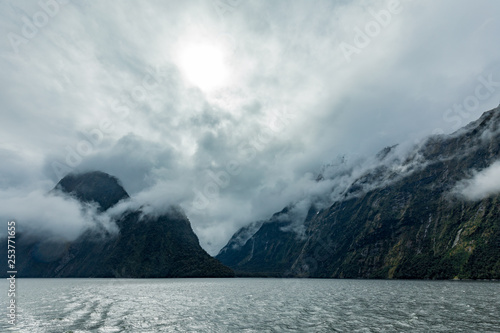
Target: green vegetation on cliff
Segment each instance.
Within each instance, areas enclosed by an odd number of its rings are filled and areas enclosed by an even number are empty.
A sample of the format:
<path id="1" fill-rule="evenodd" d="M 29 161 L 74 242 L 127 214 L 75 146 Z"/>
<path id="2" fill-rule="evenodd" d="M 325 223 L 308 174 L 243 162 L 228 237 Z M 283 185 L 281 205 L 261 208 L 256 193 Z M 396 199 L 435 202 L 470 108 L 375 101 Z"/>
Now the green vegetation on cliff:
<path id="1" fill-rule="evenodd" d="M 396 168 L 383 162 L 394 148 L 387 148 L 378 155 L 379 164 L 361 177 L 354 180 L 341 199 L 334 202 L 326 208 L 316 210 L 313 205 L 303 224 L 306 230 L 302 235 L 288 231 L 285 227 L 293 222 L 274 218 L 264 223 L 260 229 L 241 246 L 230 242 L 216 257 L 241 275 L 264 274 L 284 276 L 337 278 L 462 279 L 500 279 L 500 195 L 491 195 L 472 201 L 453 193 L 455 187 L 461 180 L 469 178 L 476 171 L 484 170 L 500 158 L 500 108 L 485 113 L 480 119 L 451 135 L 432 137 L 411 152 Z"/>

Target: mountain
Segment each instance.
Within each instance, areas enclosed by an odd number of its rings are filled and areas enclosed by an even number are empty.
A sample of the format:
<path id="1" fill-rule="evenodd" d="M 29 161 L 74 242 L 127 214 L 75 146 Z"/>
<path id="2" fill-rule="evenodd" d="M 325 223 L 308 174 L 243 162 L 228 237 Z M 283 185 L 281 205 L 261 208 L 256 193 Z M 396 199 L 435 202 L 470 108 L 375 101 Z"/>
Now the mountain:
<path id="1" fill-rule="evenodd" d="M 179 207 L 171 207 L 166 213 L 158 216 L 149 214 L 143 209 L 124 211 L 115 221 L 118 231 L 109 230 L 98 224 L 87 230 L 74 241 L 68 242 L 53 238 L 45 239 L 41 236 L 35 236 L 18 233 L 16 237 L 16 259 L 17 277 L 113 277 L 136 278 L 191 277 L 230 277 L 235 275 L 231 270 L 209 255 L 201 248 L 188 219 Z M 130 198 L 116 178 L 102 172 L 90 172 L 84 174 L 68 175 L 58 183 L 50 195 L 72 196 L 84 203 L 97 205 L 97 211 L 102 214 L 122 200 Z"/>
<path id="2" fill-rule="evenodd" d="M 493 166 L 500 158 L 500 107 L 483 114 L 481 118 L 450 135 L 432 136 L 422 143 L 404 152 L 396 146 L 386 148 L 376 155 L 368 169 L 355 169 L 331 170 L 317 177 L 318 182 L 330 181 L 336 185 L 345 183 L 336 179 L 351 179 L 346 186 L 333 186 L 327 200 L 323 198 L 311 198 L 306 211 L 299 215 L 296 202 L 266 221 L 242 242 L 238 240 L 240 230 L 215 257 L 242 276 L 284 276 L 330 278 L 471 279 L 500 279 L 500 196 L 499 192 L 472 199 L 465 198 L 467 194 L 458 190 L 463 181 Z"/>
<path id="3" fill-rule="evenodd" d="M 72 195 L 82 202 L 93 202 L 97 203 L 101 211 L 105 211 L 117 203 L 121 200 L 129 198 L 129 196 L 119 182 L 117 178 L 99 171 L 92 172 L 89 172 L 82 175 L 76 175 L 70 174 L 63 178 L 56 186 L 53 192 L 60 192 Z"/>

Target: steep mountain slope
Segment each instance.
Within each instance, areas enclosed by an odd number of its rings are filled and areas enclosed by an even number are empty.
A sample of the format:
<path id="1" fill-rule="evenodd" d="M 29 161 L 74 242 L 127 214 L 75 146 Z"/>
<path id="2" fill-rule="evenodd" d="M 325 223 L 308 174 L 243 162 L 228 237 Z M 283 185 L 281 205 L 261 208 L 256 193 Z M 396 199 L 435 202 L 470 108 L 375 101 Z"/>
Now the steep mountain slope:
<path id="1" fill-rule="evenodd" d="M 119 231 L 115 232 L 98 225 L 87 230 L 73 242 L 65 242 L 58 239 L 47 239 L 37 236 L 18 234 L 16 241 L 17 265 L 18 277 L 144 277 L 152 278 L 167 277 L 229 277 L 235 275 L 231 270 L 209 255 L 200 247 L 198 239 L 192 229 L 189 221 L 180 208 L 172 207 L 165 214 L 158 216 L 149 215 L 140 209 L 136 211 L 126 211 L 115 221 Z M 101 212 L 115 205 L 121 200 L 129 197 L 117 179 L 101 172 L 92 172 L 79 175 L 70 175 L 61 180 L 50 195 L 71 195 L 83 202 L 97 204 Z"/>
<path id="2" fill-rule="evenodd" d="M 306 219 L 301 221 L 305 231 L 301 233 L 290 232 L 290 228 L 283 228 L 283 220 L 270 219 L 242 246 L 231 245 L 223 248 L 217 257 L 241 275 L 264 274 L 307 277 L 376 278 L 421 278 L 440 279 L 463 278 L 500 278 L 500 195 L 492 195 L 473 202 L 453 193 L 457 183 L 470 177 L 474 170 L 484 170 L 500 158 L 500 108 L 482 114 L 481 118 L 449 136 L 435 136 L 403 156 L 394 158 L 394 147 L 387 148 L 377 155 L 377 164 L 352 181 L 331 204 L 322 209 L 316 209 L 312 205 Z M 317 181 L 325 181 L 322 174 Z"/>
<path id="3" fill-rule="evenodd" d="M 275 214 L 267 223 L 259 223 L 260 228 L 243 228 L 234 235 L 226 246 L 220 252 L 217 257 L 222 262 L 231 267 L 235 267 L 235 270 L 243 275 L 266 276 L 281 276 L 283 271 L 292 265 L 294 260 L 299 254 L 300 247 L 296 246 L 301 242 L 296 238 L 296 234 L 292 232 L 284 232 L 280 229 L 290 226 L 291 223 L 286 214 L 289 210 L 286 208 L 281 212 Z M 253 229 L 254 234 L 243 238 L 241 236 L 246 234 Z"/>

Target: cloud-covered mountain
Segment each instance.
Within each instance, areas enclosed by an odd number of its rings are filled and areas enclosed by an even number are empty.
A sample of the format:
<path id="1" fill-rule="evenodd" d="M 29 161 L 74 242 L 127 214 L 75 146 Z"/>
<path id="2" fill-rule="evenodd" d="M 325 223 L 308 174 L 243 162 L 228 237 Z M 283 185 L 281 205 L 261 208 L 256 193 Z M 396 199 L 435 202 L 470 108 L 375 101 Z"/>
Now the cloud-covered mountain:
<path id="1" fill-rule="evenodd" d="M 253 235 L 249 235 L 247 229 L 238 231 L 216 257 L 242 275 L 363 278 L 500 278 L 500 189 L 498 181 L 498 162 L 500 158 L 500 107 L 482 114 L 481 118 L 452 134 L 433 136 L 412 147 L 389 146 L 372 159 L 351 166 L 344 164 L 327 166 L 316 182 L 329 184 L 329 189 L 319 196 L 309 196 L 293 203 L 257 228 L 252 229 Z"/>
<path id="2" fill-rule="evenodd" d="M 83 174 L 72 174 L 63 178 L 47 196 L 68 197 L 78 200 L 82 211 L 91 211 L 91 217 L 80 235 L 73 240 L 68 240 L 56 234 L 37 233 L 25 228 L 19 228 L 16 237 L 16 267 L 19 277 L 196 277 L 229 277 L 234 275 L 232 271 L 210 256 L 200 247 L 198 239 L 182 209 L 175 206 L 166 207 L 163 214 L 149 215 L 144 207 L 109 211 L 120 202 L 125 203 L 130 197 L 116 178 L 102 172 L 90 172 Z M 72 216 L 67 216 L 66 224 L 73 224 Z M 6 248 L 1 251 L 7 257 Z"/>
<path id="3" fill-rule="evenodd" d="M 81 214 L 77 201 L 56 197 L 43 197 L 68 172 L 103 171 L 120 179 L 130 196 L 158 208 L 179 204 L 189 218 L 203 248 L 215 255 L 238 229 L 252 221 L 264 220 L 311 189 L 321 192 L 323 188 L 311 186 L 326 158 L 347 155 L 346 165 L 387 145 L 419 139 L 431 133 L 451 133 L 498 104 L 500 97 L 500 63 L 497 40 L 500 33 L 500 1 L 440 0 L 399 1 L 333 0 L 298 1 L 280 0 L 188 0 L 182 1 L 150 0 L 142 3 L 107 0 L 10 0 L 0 1 L 0 73 L 0 99 L 2 103 L 0 127 L 0 220 L 17 219 L 23 227 L 37 227 L 72 240 L 87 226 L 89 217 Z M 212 176 L 228 171 L 231 181 L 216 183 Z M 75 223 L 68 226 L 62 217 L 70 216 Z"/>

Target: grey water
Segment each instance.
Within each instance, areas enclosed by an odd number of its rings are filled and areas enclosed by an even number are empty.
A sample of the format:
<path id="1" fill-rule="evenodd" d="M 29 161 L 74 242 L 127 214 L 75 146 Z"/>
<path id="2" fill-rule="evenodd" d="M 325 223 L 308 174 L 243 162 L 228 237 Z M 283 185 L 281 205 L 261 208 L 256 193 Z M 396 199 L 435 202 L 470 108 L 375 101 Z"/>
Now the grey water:
<path id="1" fill-rule="evenodd" d="M 74 332 L 315 332 L 500 332 L 500 284 L 492 282 L 350 280 L 285 279 L 18 279 L 16 288 L 17 324 L 13 326 L 7 323 L 7 280 L 0 283 L 3 293 L 1 307 L 5 314 L 0 319 L 0 332 Z"/>

